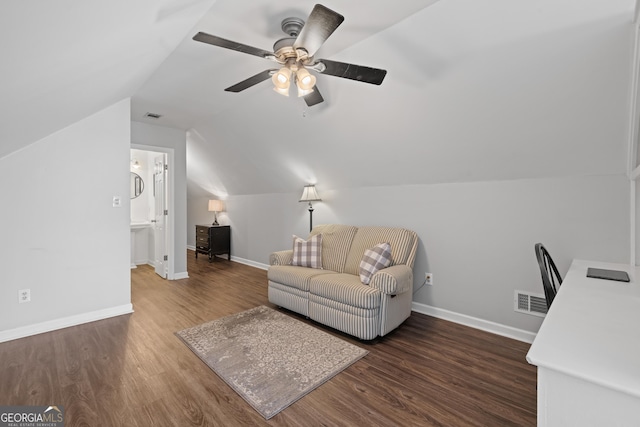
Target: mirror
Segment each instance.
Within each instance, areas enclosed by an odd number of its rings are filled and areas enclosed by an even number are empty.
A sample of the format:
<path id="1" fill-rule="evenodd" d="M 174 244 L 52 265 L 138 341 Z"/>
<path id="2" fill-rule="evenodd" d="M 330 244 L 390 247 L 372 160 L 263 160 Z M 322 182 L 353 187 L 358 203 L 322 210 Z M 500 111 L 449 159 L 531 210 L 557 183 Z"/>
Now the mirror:
<path id="1" fill-rule="evenodd" d="M 130 175 L 130 199 L 134 199 L 141 195 L 144 189 L 144 183 L 142 179 L 137 173 L 131 172 Z"/>

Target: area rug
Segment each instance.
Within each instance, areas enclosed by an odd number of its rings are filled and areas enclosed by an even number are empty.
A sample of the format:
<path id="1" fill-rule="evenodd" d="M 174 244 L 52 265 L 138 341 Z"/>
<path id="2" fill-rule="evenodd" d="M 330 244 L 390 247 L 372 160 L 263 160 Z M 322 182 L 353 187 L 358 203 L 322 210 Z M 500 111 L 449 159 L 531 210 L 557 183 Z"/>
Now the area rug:
<path id="1" fill-rule="evenodd" d="M 346 368 L 366 355 L 368 351 L 263 305 L 249 310 L 177 332 L 177 336 L 219 376 L 265 418 L 269 419 Z"/>

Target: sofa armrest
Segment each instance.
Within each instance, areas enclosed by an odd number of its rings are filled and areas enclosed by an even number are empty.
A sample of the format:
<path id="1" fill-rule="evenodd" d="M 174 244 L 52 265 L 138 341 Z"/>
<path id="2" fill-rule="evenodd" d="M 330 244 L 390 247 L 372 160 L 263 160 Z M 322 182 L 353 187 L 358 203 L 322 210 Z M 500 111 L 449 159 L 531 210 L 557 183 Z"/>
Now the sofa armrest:
<path id="1" fill-rule="evenodd" d="M 372 277 L 369 285 L 372 287 L 377 289 L 386 294 L 395 295 L 403 293 L 412 289 L 413 285 L 413 270 L 406 265 L 395 265 L 378 271 Z"/>
<path id="2" fill-rule="evenodd" d="M 290 265 L 292 261 L 293 257 L 293 249 L 289 250 L 285 250 L 271 253 L 269 261 L 270 265 Z"/>

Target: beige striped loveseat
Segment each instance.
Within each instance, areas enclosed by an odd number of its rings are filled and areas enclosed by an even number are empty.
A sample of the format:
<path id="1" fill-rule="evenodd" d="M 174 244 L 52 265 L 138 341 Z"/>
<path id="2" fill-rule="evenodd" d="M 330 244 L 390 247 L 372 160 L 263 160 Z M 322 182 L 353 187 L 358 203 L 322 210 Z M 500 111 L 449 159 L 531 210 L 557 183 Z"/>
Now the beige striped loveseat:
<path id="1" fill-rule="evenodd" d="M 309 236 L 322 235 L 322 269 L 292 266 L 293 249 L 271 253 L 268 274 L 268 297 L 270 302 L 306 316 L 318 322 L 365 340 L 369 340 L 386 334 L 400 325 L 411 313 L 413 281 L 413 267 L 417 246 L 417 236 L 415 232 L 401 228 L 369 226 L 361 227 L 331 224 L 315 226 Z M 362 284 L 359 274 L 360 263 L 366 250 L 386 241 L 391 247 L 391 262 L 389 267 L 381 269 L 372 276 L 369 285 Z"/>

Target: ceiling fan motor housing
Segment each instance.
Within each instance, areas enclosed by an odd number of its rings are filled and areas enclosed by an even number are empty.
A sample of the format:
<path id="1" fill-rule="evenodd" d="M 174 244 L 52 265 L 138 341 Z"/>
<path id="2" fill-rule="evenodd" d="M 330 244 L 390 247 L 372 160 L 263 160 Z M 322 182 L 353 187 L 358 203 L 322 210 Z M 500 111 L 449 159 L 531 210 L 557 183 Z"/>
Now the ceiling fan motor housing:
<path id="1" fill-rule="evenodd" d="M 293 46 L 305 23 L 305 21 L 299 18 L 294 17 L 284 18 L 281 24 L 282 30 L 290 37 L 285 37 L 278 40 L 273 44 L 273 49 L 278 62 L 283 63 L 287 62 L 290 58 L 307 59 L 306 51 L 297 52 Z"/>
<path id="2" fill-rule="evenodd" d="M 286 52 L 289 51 L 293 52 L 295 57 L 295 49 L 292 47 L 297 37 L 286 37 L 278 40 L 274 43 L 273 48 L 275 55 L 279 58 L 284 55 L 287 58 Z"/>
<path id="3" fill-rule="evenodd" d="M 297 37 L 305 23 L 305 21 L 299 18 L 290 17 L 284 19 L 281 24 L 281 27 L 284 32 L 291 37 Z"/>

